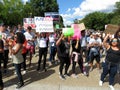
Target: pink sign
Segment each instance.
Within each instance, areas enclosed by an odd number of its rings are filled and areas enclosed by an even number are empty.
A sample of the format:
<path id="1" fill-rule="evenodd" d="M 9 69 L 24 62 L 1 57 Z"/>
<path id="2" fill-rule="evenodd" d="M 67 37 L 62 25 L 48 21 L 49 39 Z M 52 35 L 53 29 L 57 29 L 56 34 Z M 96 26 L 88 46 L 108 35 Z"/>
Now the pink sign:
<path id="1" fill-rule="evenodd" d="M 72 24 L 71 28 L 72 26 L 74 29 L 74 34 L 72 38 L 73 39 L 80 39 L 81 37 L 81 31 L 79 27 L 79 24 Z"/>

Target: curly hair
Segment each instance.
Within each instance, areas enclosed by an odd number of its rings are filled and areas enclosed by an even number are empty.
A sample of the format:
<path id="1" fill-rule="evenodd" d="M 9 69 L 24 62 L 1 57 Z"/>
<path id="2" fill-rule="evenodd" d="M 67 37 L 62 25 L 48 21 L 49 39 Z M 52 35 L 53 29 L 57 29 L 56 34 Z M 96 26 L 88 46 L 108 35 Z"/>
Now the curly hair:
<path id="1" fill-rule="evenodd" d="M 22 44 L 25 42 L 25 37 L 23 33 L 19 32 L 17 32 L 16 35 L 17 35 L 17 39 L 16 42 Z"/>

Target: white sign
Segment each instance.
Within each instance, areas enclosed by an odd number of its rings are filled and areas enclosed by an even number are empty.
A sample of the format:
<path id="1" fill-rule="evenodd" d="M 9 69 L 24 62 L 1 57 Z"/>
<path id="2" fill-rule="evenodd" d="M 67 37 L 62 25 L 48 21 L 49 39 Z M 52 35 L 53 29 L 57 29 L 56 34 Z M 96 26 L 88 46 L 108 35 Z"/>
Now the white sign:
<path id="1" fill-rule="evenodd" d="M 36 17 L 34 18 L 36 27 L 36 32 L 54 32 L 53 23 L 53 18 L 49 17 Z"/>

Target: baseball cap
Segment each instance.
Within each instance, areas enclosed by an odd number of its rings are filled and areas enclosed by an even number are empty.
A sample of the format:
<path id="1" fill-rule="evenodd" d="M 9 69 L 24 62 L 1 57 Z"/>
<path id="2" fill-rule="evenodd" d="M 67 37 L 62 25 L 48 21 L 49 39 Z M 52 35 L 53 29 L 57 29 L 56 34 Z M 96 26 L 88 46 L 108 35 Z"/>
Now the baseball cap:
<path id="1" fill-rule="evenodd" d="M 0 26 L 5 26 L 5 23 L 0 23 Z"/>

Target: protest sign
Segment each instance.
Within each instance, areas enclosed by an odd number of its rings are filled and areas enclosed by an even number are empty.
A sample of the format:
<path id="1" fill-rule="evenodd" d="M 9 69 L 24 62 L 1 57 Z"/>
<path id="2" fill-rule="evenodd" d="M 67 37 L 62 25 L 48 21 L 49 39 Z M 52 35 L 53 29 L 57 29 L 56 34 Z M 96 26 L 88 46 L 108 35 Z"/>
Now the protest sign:
<path id="1" fill-rule="evenodd" d="M 72 28 L 63 28 L 63 30 L 62 31 L 64 36 L 73 36 L 74 32 L 74 29 Z"/>
<path id="2" fill-rule="evenodd" d="M 104 32 L 106 33 L 115 34 L 116 32 L 119 28 L 119 26 L 118 25 L 108 24 L 106 27 L 105 31 Z"/>
<path id="3" fill-rule="evenodd" d="M 81 31 L 84 30 L 85 30 L 85 26 L 84 23 L 81 23 L 80 22 L 79 27 Z"/>
<path id="4" fill-rule="evenodd" d="M 27 29 L 28 26 L 31 26 L 33 30 L 34 28 L 35 30 L 35 25 L 34 18 L 25 18 L 24 17 L 23 22 L 24 29 Z"/>
<path id="5" fill-rule="evenodd" d="M 54 32 L 53 23 L 53 18 L 49 17 L 36 17 L 34 18 L 36 27 L 36 32 Z"/>

